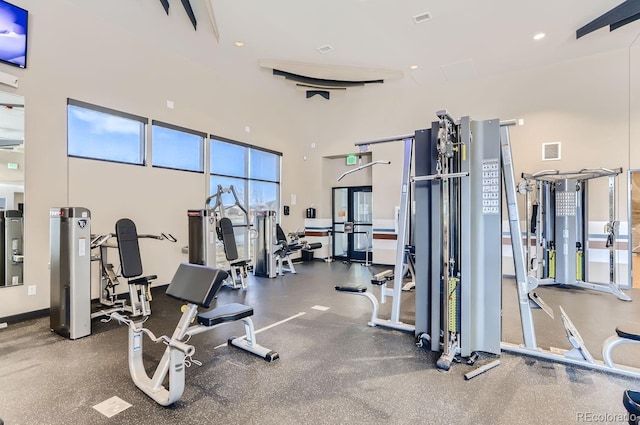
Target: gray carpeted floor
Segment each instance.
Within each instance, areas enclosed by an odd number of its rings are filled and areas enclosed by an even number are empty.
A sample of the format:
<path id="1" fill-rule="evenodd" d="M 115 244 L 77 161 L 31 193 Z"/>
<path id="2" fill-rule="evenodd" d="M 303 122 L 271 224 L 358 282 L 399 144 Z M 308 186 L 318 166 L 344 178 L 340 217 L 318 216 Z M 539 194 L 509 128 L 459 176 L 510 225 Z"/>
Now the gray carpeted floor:
<path id="1" fill-rule="evenodd" d="M 73 342 L 50 332 L 48 316 L 11 325 L 0 332 L 0 417 L 8 424 L 198 424 L 213 423 L 246 424 L 366 424 L 378 423 L 472 424 L 571 424 L 603 419 L 610 423 L 625 423 L 621 399 L 624 388 L 640 388 L 639 381 L 505 353 L 500 356 L 500 366 L 467 382 L 462 376 L 475 367 L 457 363 L 447 374 L 434 368 L 438 355 L 414 346 L 414 335 L 366 326 L 371 306 L 365 298 L 333 291 L 334 284 L 349 282 L 369 282 L 371 274 L 382 269 L 352 264 L 314 262 L 297 265 L 298 274 L 271 279 L 249 277 L 247 291 L 222 290 L 217 303 L 240 302 L 254 305 L 256 330 L 299 314 L 304 314 L 259 333 L 257 342 L 280 353 L 280 360 L 270 363 L 223 344 L 229 336 L 243 334 L 241 323 L 229 324 L 190 339 L 203 366 L 191 366 L 186 373 L 186 389 L 181 400 L 169 408 L 160 407 L 132 384 L 127 365 L 127 329 L 114 323 L 94 322 L 93 335 Z M 600 343 L 614 332 L 617 323 L 638 323 L 640 316 L 640 290 L 629 291 L 636 301 L 627 304 L 609 295 L 585 291 L 542 288 L 539 292 L 556 312 L 555 321 L 535 312 L 539 346 L 568 348 L 557 307 L 561 303 L 579 329 L 594 357 L 600 358 Z M 180 315 L 180 303 L 165 296 L 161 287 L 154 294 L 152 318 L 145 325 L 157 334 L 171 333 Z M 503 340 L 516 343 L 522 342 L 513 280 L 506 279 L 503 286 Z M 108 419 L 92 407 L 116 395 L 132 406 Z M 621 347 L 616 359 L 640 366 L 640 345 Z M 146 343 L 145 359 L 151 369 L 160 357 L 165 346 Z M 411 323 L 415 309 L 412 293 L 403 293 L 404 320 Z M 495 359 L 483 354 L 478 365 Z M 383 315 L 388 313 L 389 304 L 383 306 Z"/>

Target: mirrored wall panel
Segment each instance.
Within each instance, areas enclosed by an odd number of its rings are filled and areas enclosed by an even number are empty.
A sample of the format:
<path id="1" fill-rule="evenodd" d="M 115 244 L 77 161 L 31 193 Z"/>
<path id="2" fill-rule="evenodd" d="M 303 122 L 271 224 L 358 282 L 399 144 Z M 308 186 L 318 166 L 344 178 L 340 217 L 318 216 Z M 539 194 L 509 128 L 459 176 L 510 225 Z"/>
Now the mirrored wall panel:
<path id="1" fill-rule="evenodd" d="M 23 267 L 24 263 L 23 242 L 24 224 L 23 220 L 24 206 L 24 98 L 13 94 L 0 92 L 0 287 L 15 286 L 23 283 Z"/>

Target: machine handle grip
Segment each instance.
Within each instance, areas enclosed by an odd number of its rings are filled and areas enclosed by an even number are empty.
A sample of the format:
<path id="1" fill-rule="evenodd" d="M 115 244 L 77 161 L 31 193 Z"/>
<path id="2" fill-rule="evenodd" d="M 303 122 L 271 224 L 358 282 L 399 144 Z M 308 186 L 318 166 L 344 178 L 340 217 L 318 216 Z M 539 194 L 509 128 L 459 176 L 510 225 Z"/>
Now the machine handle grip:
<path id="1" fill-rule="evenodd" d="M 539 205 L 537 204 L 533 204 L 532 207 L 532 212 L 530 224 L 530 233 L 535 233 L 536 231 L 536 220 L 538 213 L 538 209 Z"/>
<path id="2" fill-rule="evenodd" d="M 195 352 L 195 347 L 192 345 L 173 339 L 169 339 L 167 343 L 169 347 L 177 349 L 181 351 L 187 356 L 192 356 Z"/>
<path id="3" fill-rule="evenodd" d="M 168 233 L 161 233 L 161 236 L 165 239 L 169 241 L 174 243 L 178 241 L 177 240 L 172 234 Z"/>

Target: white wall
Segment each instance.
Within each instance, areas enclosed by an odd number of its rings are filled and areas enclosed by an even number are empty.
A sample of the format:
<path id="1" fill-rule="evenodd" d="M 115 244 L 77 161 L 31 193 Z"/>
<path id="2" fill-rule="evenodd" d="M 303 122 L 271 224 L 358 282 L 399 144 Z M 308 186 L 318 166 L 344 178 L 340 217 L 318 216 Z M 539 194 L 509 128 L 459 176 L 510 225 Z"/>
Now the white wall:
<path id="1" fill-rule="evenodd" d="M 49 308 L 49 208 L 56 206 L 82 206 L 91 208 L 95 232 L 112 231 L 116 218 L 127 216 L 135 220 L 140 233 L 172 232 L 179 238 L 178 245 L 145 240 L 141 245 L 145 271 L 159 276 L 158 283 L 167 283 L 179 262 L 186 258 L 178 249 L 186 244 L 186 208 L 200 208 L 206 196 L 204 175 L 68 158 L 66 154 L 66 100 L 71 98 L 281 151 L 285 151 L 292 140 L 288 112 L 258 87 L 248 86 L 241 81 L 226 79 L 224 75 L 184 55 L 167 51 L 162 43 L 151 43 L 135 33 L 155 28 L 163 34 L 177 24 L 178 13 L 168 17 L 156 2 L 131 2 L 127 0 L 92 2 L 77 0 L 47 2 L 23 0 L 14 2 L 30 11 L 29 69 L 23 70 L 2 66 L 0 70 L 19 76 L 19 89 L 4 88 L 25 97 L 25 173 L 25 286 L 3 289 L 0 305 L 0 317 Z M 295 165 L 288 165 L 295 157 L 286 154 L 283 159 L 283 179 L 295 179 Z M 136 8 L 136 16 L 123 16 L 122 11 L 130 7 Z M 123 21 L 135 19 L 138 26 L 123 28 Z M 27 296 L 28 285 L 36 285 L 36 296 Z M 201 42 L 202 33 L 193 32 L 194 43 Z M 175 109 L 167 109 L 167 99 L 174 100 Z M 250 126 L 251 133 L 245 132 L 245 126 Z"/>
<path id="2" fill-rule="evenodd" d="M 629 81 L 630 86 L 629 91 L 629 146 L 628 155 L 630 168 L 635 169 L 640 168 L 640 40 L 636 40 L 635 44 L 629 51 L 629 59 L 630 63 L 629 67 L 631 77 Z M 625 152 L 621 152 L 620 155 L 623 156 Z"/>
<path id="3" fill-rule="evenodd" d="M 632 70 L 640 70 L 639 48 L 635 47 L 630 55 L 630 49 L 622 49 L 555 65 L 478 81 L 462 82 L 435 87 L 416 87 L 411 93 L 394 91 L 394 83 L 370 87 L 322 102 L 313 98 L 300 106 L 302 130 L 311 132 L 318 147 L 317 155 L 345 153 L 350 151 L 354 142 L 411 133 L 416 129 L 429 127 L 436 110 L 447 109 L 455 117 L 469 115 L 475 119 L 499 118 L 504 119 L 523 118 L 526 125 L 511 129 L 516 176 L 550 168 L 569 171 L 592 167 L 622 168 L 626 171 L 632 163 L 640 164 L 640 149 L 633 142 L 640 134 L 640 73 Z M 395 160 L 390 169 L 377 168 L 373 171 L 375 219 L 392 219 L 390 204 L 399 197 L 400 161 Z M 608 217 L 606 178 L 591 183 L 590 216 L 591 221 L 606 221 Z M 617 206 L 619 220 L 625 221 L 627 200 L 626 176 L 618 177 Z M 542 143 L 562 142 L 562 159 L 558 161 L 542 161 Z M 375 257 L 377 261 L 394 258 L 389 243 L 385 242 L 386 253 Z M 398 155 L 401 150 L 401 142 L 387 147 Z M 383 148 L 374 147 L 374 159 L 378 159 L 377 152 Z M 320 205 L 319 211 L 329 211 Z M 316 124 L 330 122 L 331 126 Z M 621 280 L 626 283 L 626 275 Z"/>
<path id="4" fill-rule="evenodd" d="M 0 71 L 19 75 L 20 88 L 4 90 L 25 96 L 25 187 L 25 286 L 1 289 L 0 317 L 49 308 L 48 240 L 50 207 L 68 205 L 90 207 L 96 232 L 110 231 L 116 218 L 130 215 L 143 233 L 169 231 L 179 237 L 178 245 L 149 241 L 142 244 L 146 271 L 159 274 L 158 283 L 168 282 L 176 265 L 185 258 L 177 248 L 186 244 L 186 208 L 200 206 L 206 195 L 204 180 L 193 174 L 66 158 L 66 101 L 68 97 L 284 152 L 282 193 L 283 205 L 295 193 L 298 201 L 282 224 L 287 229 L 304 228 L 304 209 L 314 204 L 321 218 L 330 218 L 330 199 L 324 186 L 323 158 L 353 152 L 354 142 L 411 133 L 430 124 L 437 109 L 447 108 L 454 117 L 469 115 L 475 119 L 502 118 L 525 118 L 525 126 L 512 129 L 516 172 L 533 172 L 550 166 L 540 160 L 541 143 L 563 141 L 563 159 L 552 166 L 564 170 L 595 166 L 640 168 L 640 55 L 638 46 L 543 68 L 482 80 L 402 89 L 402 83 L 393 81 L 335 94 L 329 102 L 318 97 L 304 99 L 304 94 L 262 72 L 258 85 L 249 85 L 240 78 L 225 77 L 225 63 L 216 57 L 216 46 L 204 24 L 186 40 L 171 36 L 172 32 L 184 30 L 179 14 L 166 15 L 155 1 L 111 0 L 107 2 L 80 0 L 51 1 L 13 0 L 30 11 L 29 69 L 19 70 L 0 64 Z M 392 165 L 373 171 L 375 219 L 392 219 L 391 204 L 397 204 L 401 161 L 392 160 Z M 605 208 L 594 201 L 592 220 L 606 220 Z M 626 218 L 626 190 L 620 190 L 620 219 Z M 37 286 L 37 295 L 27 297 L 27 285 Z M 236 71 L 239 76 L 249 73 L 252 65 Z M 175 109 L 166 108 L 168 98 L 175 102 Z M 397 156 L 397 147 L 383 154 Z"/>

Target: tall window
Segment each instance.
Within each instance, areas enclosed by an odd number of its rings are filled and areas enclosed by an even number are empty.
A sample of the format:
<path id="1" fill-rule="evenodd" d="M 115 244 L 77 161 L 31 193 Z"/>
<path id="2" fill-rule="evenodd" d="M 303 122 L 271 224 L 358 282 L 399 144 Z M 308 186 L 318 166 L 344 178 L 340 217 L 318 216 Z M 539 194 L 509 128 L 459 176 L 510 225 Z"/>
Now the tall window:
<path id="1" fill-rule="evenodd" d="M 68 156 L 102 160 L 141 165 L 145 165 L 145 131 L 148 120 L 142 117 L 71 99 L 67 100 L 67 140 Z"/>
<path id="2" fill-rule="evenodd" d="M 153 120 L 152 123 L 152 165 L 155 167 L 160 167 L 180 170 L 204 172 L 204 156 L 203 151 L 206 134 Z"/>
<path id="3" fill-rule="evenodd" d="M 216 194 L 219 185 L 224 189 L 228 189 L 232 184 L 242 205 L 250 213 L 247 218 L 240 208 L 233 207 L 226 210 L 225 215 L 231 219 L 234 227 L 239 253 L 248 259 L 253 252 L 248 232 L 247 223 L 252 224 L 254 212 L 260 210 L 280 210 L 280 177 L 281 157 L 280 153 L 210 136 L 210 180 L 211 194 Z M 231 193 L 225 193 L 221 196 L 224 206 L 231 207 L 235 201 Z"/>
<path id="4" fill-rule="evenodd" d="M 260 150 L 253 148 L 249 148 L 249 176 L 248 180 L 249 190 L 249 210 L 252 217 L 255 210 L 272 210 L 279 211 L 280 204 L 279 193 L 280 171 L 280 155 L 273 153 Z"/>

